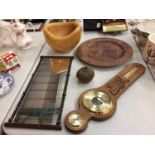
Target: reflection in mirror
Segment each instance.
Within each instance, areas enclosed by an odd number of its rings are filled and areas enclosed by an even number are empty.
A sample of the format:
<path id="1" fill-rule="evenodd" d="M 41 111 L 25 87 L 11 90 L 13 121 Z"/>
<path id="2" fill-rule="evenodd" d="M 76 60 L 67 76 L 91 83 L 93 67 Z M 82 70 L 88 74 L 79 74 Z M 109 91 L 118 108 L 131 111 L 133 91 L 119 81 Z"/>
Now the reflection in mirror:
<path id="1" fill-rule="evenodd" d="M 65 58 L 60 59 L 60 58 L 57 59 L 53 58 L 55 59 L 51 58 L 50 61 L 51 69 L 53 73 L 59 73 L 67 71 L 69 67 L 70 63 L 70 59 L 63 59 Z"/>

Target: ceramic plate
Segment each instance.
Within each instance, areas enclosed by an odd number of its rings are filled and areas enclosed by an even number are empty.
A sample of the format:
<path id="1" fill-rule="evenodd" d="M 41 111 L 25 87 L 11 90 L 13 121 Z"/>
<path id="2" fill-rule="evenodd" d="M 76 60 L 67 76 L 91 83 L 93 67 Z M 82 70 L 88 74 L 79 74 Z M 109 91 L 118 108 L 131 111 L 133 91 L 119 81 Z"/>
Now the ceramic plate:
<path id="1" fill-rule="evenodd" d="M 14 83 L 14 78 L 10 75 L 6 73 L 0 73 L 0 97 L 9 92 L 9 91 L 13 85 Z"/>

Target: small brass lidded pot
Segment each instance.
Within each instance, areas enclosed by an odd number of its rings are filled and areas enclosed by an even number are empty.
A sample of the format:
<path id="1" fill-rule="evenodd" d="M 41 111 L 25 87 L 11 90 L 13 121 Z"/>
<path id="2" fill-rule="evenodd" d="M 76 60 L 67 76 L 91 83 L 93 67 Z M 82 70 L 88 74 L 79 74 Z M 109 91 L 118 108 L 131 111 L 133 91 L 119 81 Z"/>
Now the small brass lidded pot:
<path id="1" fill-rule="evenodd" d="M 94 76 L 94 72 L 93 69 L 92 69 L 88 67 L 84 67 L 80 68 L 77 72 L 76 76 L 81 83 L 88 83 L 92 80 Z"/>

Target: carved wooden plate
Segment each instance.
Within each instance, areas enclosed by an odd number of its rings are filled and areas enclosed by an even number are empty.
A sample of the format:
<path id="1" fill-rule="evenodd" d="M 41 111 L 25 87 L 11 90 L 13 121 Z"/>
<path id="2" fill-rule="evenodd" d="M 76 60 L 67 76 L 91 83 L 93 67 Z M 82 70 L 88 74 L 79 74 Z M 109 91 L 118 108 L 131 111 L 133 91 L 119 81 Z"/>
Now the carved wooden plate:
<path id="1" fill-rule="evenodd" d="M 111 38 L 96 38 L 94 39 L 88 40 L 84 42 L 78 47 L 77 52 L 76 54 L 79 59 L 84 62 L 91 65 L 101 67 L 109 67 L 119 65 L 125 63 L 132 55 L 133 51 L 130 45 L 123 41 L 117 39 Z"/>

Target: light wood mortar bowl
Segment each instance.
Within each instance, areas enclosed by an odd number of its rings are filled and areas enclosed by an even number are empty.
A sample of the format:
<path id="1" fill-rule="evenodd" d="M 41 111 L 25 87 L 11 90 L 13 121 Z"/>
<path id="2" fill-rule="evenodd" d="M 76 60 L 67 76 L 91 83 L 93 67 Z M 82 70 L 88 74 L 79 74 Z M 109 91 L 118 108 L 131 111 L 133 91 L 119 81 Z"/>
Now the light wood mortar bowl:
<path id="1" fill-rule="evenodd" d="M 45 25 L 43 29 L 44 36 L 47 42 L 50 46 L 52 48 L 57 52 L 60 53 L 67 53 L 77 45 L 80 39 L 81 35 L 81 28 L 79 24 L 75 22 L 59 22 L 57 23 L 50 23 Z"/>

